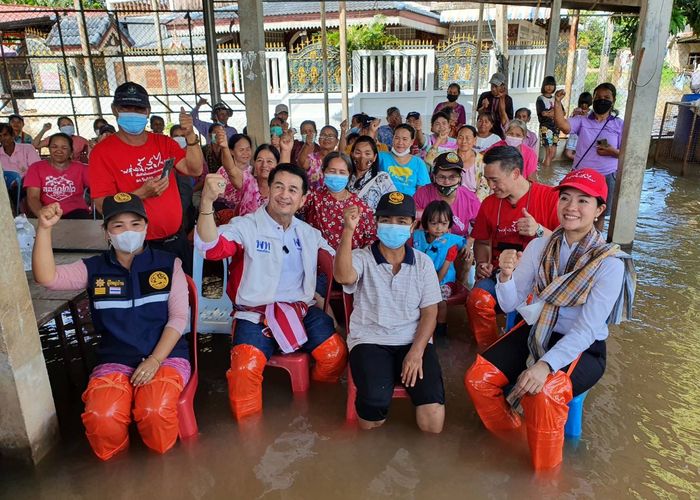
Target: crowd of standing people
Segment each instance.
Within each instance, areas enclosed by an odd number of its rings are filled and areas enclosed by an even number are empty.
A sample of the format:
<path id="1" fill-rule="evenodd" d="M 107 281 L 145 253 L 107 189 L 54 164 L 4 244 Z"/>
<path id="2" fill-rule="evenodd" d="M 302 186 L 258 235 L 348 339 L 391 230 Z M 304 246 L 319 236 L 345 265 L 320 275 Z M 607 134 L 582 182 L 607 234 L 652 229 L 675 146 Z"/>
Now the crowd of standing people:
<path id="1" fill-rule="evenodd" d="M 455 83 L 429 119 L 412 110 L 404 118 L 397 107 L 387 109 L 386 124 L 360 111 L 337 128 L 303 120 L 295 137 L 288 106 L 279 104 L 270 123 L 270 144 L 258 144 L 228 124 L 233 112 L 222 102 L 211 105 L 211 121 L 202 120 L 203 99 L 166 132 L 165 120 L 152 114 L 147 89 L 130 81 L 116 88 L 112 109 L 117 127 L 96 119 L 92 141 L 77 136 L 70 117 L 58 118 L 59 132 L 44 139 L 52 124 L 46 124 L 35 138 L 25 134 L 20 116 L 0 125 L 0 164 L 22 175 L 26 196 L 25 210 L 39 219 L 33 264 L 36 281 L 52 289 L 88 289 L 94 324 L 102 336 L 98 364 L 85 391 L 83 420 L 92 449 L 105 461 L 126 448 L 132 413 L 146 446 L 162 453 L 173 446 L 177 437 L 177 395 L 191 376 L 187 348 L 182 336 L 186 322 L 187 275 L 192 275 L 192 247 L 209 260 L 229 260 L 228 294 L 234 323 L 227 381 L 231 411 L 238 420 L 261 413 L 263 368 L 274 353 L 304 351 L 314 360 L 312 380 L 335 384 L 348 366 L 357 389 L 356 409 L 361 428 L 374 429 L 386 420 L 394 384 L 404 385 L 415 406 L 418 427 L 435 434 L 443 428 L 445 395 L 439 359 L 432 341 L 447 335 L 447 303 L 460 294 L 480 354 L 464 376 L 466 388 L 484 425 L 493 432 L 520 426 L 519 407 L 524 408 L 534 467 L 551 468 L 561 463 L 565 403 L 594 385 L 604 372 L 607 325 L 621 320 L 631 303 L 634 277 L 626 255 L 599 235 L 613 197 L 623 123 L 614 110 L 616 88 L 607 82 L 596 87 L 567 118 L 554 77 L 546 77 L 535 105 L 540 131 L 529 130 L 530 108 L 514 109 L 504 75 L 496 72 L 490 80 L 491 89 L 478 97 L 476 123 L 470 124 Z M 71 265 L 55 266 L 51 249 L 51 230 L 60 218 L 88 218 L 100 213 L 111 250 Z M 574 168 L 556 187 L 537 183 L 539 169 L 551 166 L 561 132 L 578 137 L 569 143 Z M 345 334 L 323 303 L 329 285 L 355 297 Z M 525 321 L 504 336 L 496 324 L 496 314 L 517 310 Z M 332 277 L 316 272 L 323 251 L 335 256 Z M 37 153 L 46 146 L 50 155 L 42 161 Z"/>

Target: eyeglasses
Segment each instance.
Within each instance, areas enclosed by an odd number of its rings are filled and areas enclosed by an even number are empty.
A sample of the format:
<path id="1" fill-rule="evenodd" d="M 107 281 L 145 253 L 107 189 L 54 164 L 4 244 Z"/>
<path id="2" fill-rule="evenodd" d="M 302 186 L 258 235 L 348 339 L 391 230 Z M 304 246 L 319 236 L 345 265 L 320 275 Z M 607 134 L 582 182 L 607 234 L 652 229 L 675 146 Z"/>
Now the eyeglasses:
<path id="1" fill-rule="evenodd" d="M 323 139 L 336 139 L 338 138 L 334 135 L 322 135 L 324 134 L 318 136 L 320 137 L 318 138 Z"/>
<path id="2" fill-rule="evenodd" d="M 439 175 L 435 175 L 435 180 L 441 182 L 452 182 L 457 181 L 461 179 L 461 176 L 457 175 L 446 176 L 438 174 Z"/>

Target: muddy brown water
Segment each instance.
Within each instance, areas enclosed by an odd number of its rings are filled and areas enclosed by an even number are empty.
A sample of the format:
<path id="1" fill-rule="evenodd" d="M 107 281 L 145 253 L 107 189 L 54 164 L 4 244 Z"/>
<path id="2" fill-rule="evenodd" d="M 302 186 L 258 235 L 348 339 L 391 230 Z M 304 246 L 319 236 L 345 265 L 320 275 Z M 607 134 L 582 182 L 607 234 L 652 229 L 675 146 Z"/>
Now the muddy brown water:
<path id="1" fill-rule="evenodd" d="M 49 363 L 61 423 L 62 443 L 34 469 L 3 465 L 0 471 L 0 498 L 200 498 L 333 499 L 572 498 L 700 498 L 700 313 L 700 289 L 697 266 L 700 255 L 700 182 L 697 177 L 680 178 L 658 169 L 647 170 L 634 252 L 639 279 L 634 321 L 613 329 L 608 345 L 608 371 L 585 401 L 583 436 L 578 442 L 566 442 L 563 466 L 558 471 L 540 476 L 532 473 L 524 435 L 516 436 L 509 443 L 497 440 L 483 429 L 463 388 L 463 374 L 474 358 L 474 347 L 467 332 L 463 309 L 455 307 L 450 313 L 449 339 L 439 346 L 447 397 L 445 432 L 438 436 L 425 436 L 416 429 L 410 402 L 394 400 L 386 426 L 371 432 L 362 432 L 344 420 L 346 385 L 313 385 L 306 396 L 294 398 L 283 371 L 269 369 L 265 372 L 263 417 L 237 425 L 228 410 L 224 373 L 228 358 L 226 336 L 205 337 L 202 343 L 200 384 L 195 406 L 201 435 L 193 440 L 178 444 L 164 457 L 148 452 L 133 432 L 130 450 L 105 464 L 91 454 L 80 425 L 79 389 L 69 387 L 62 363 Z M 558 166 L 547 180 L 557 181 L 565 171 Z M 73 367 L 74 380 L 80 380 L 79 370 Z M 48 356 L 56 347 L 48 344 Z"/>

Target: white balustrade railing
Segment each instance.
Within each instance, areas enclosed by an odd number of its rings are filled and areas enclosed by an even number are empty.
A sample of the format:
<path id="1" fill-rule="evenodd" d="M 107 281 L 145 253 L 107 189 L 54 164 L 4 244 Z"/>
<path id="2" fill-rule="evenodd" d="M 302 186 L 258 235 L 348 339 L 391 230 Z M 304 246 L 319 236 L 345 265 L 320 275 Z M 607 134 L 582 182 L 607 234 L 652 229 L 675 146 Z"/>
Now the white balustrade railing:
<path id="1" fill-rule="evenodd" d="M 219 76 L 221 88 L 225 93 L 240 92 L 244 92 L 245 88 L 245 77 L 241 63 L 241 51 L 218 52 Z M 266 52 L 266 71 L 268 84 L 268 88 L 271 94 L 286 94 L 288 90 L 287 55 L 284 50 Z"/>
<path id="2" fill-rule="evenodd" d="M 542 48 L 535 49 L 515 49 L 509 50 L 509 91 L 517 91 L 532 92 L 539 91 L 544 77 L 546 58 L 546 49 Z"/>
<path id="3" fill-rule="evenodd" d="M 423 49 L 375 50 L 361 50 L 353 52 L 353 91 L 367 93 L 404 92 L 423 92 L 434 88 L 435 53 L 433 49 L 426 48 Z"/>

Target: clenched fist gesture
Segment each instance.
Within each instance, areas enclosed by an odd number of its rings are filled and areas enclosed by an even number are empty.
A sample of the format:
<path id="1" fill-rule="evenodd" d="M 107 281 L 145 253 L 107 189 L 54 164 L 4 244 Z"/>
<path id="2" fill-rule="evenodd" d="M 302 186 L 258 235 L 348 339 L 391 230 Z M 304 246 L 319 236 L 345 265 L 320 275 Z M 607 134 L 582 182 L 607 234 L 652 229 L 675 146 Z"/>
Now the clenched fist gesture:
<path id="1" fill-rule="evenodd" d="M 522 256 L 522 252 L 511 249 L 507 249 L 502 251 L 499 257 L 499 267 L 500 269 L 499 280 L 504 283 L 510 279 Z"/>
<path id="2" fill-rule="evenodd" d="M 344 209 L 343 213 L 344 229 L 350 231 L 354 231 L 359 223 L 360 215 L 360 210 L 358 206 L 352 205 L 354 206 L 349 206 Z"/>
<path id="3" fill-rule="evenodd" d="M 202 194 L 202 202 L 212 203 L 216 200 L 224 193 L 227 183 L 223 176 L 219 174 L 209 174 L 206 176 Z"/>
<path id="4" fill-rule="evenodd" d="M 38 223 L 39 227 L 47 229 L 55 225 L 60 219 L 63 213 L 63 211 L 60 206 L 58 202 L 53 203 L 42 207 L 38 215 Z"/>

